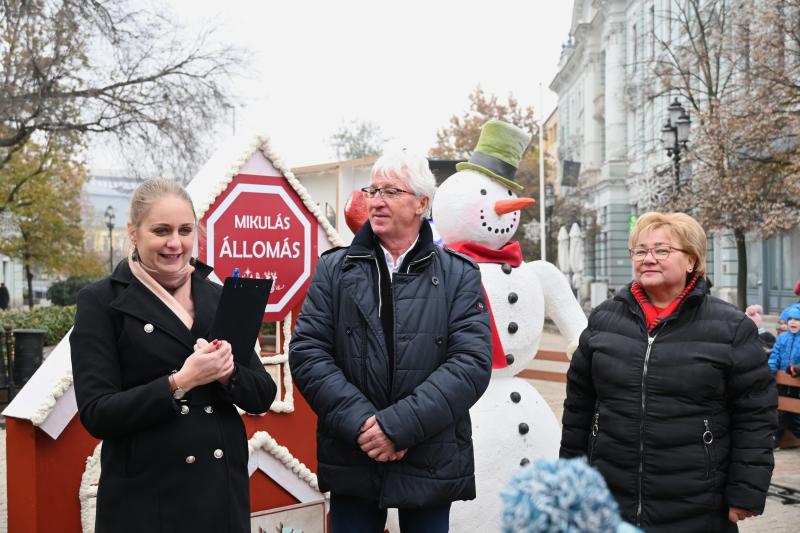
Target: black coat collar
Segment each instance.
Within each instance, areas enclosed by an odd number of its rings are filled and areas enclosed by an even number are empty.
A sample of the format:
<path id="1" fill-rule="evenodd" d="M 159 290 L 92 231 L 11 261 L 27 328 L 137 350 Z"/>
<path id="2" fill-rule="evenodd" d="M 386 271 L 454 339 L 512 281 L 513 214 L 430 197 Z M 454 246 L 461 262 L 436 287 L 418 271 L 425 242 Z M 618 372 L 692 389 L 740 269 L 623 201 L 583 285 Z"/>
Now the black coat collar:
<path id="1" fill-rule="evenodd" d="M 379 249 L 378 240 L 373 231 L 368 220 L 354 237 L 347 255 L 357 257 L 367 256 L 371 258 L 375 257 L 376 251 Z M 419 238 L 416 245 L 406 257 L 404 263 L 408 263 L 418 258 L 430 254 L 436 247 L 430 225 L 427 220 L 423 219 L 420 227 Z"/>
<path id="2" fill-rule="evenodd" d="M 112 309 L 134 316 L 169 334 L 192 350 L 197 337 L 206 335 L 210 330 L 218 297 L 219 290 L 206 279 L 213 268 L 193 259 L 195 270 L 192 275 L 192 297 L 194 302 L 195 316 L 191 332 L 182 322 L 165 304 L 133 275 L 126 258 L 119 263 L 110 277 L 111 283 L 119 288 L 113 292 L 116 296 L 109 304 Z"/>

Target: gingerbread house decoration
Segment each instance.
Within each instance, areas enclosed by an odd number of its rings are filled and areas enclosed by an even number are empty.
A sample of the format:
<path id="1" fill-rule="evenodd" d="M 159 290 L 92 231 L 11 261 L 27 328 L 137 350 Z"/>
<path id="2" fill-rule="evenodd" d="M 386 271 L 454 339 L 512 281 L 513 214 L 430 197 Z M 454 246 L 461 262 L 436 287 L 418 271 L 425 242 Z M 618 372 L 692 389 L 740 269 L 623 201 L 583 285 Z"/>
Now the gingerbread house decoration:
<path id="1" fill-rule="evenodd" d="M 264 315 L 265 322 L 275 322 L 275 345 L 261 346 L 262 362 L 278 385 L 278 395 L 266 417 L 242 413 L 250 448 L 251 508 L 256 529 L 270 523 L 271 512 L 284 523 L 294 515 L 303 521 L 306 533 L 315 529 L 324 532 L 324 495 L 319 492 L 316 479 L 315 415 L 303 398 L 294 391 L 288 364 L 288 342 L 319 255 L 328 249 L 345 244 L 313 198 L 273 150 L 267 136 L 248 139 L 232 139 L 211 158 L 187 187 L 194 203 L 200 227 L 197 254 L 200 260 L 215 267 L 216 281 L 222 281 L 235 267 L 243 277 L 271 277 L 274 285 Z M 7 419 L 8 495 L 8 530 L 36 532 L 54 531 L 71 532 L 94 531 L 94 509 L 101 443 L 86 432 L 80 423 L 72 380 L 69 332 L 3 412 Z M 302 515 L 303 507 L 315 506 L 312 513 Z"/>

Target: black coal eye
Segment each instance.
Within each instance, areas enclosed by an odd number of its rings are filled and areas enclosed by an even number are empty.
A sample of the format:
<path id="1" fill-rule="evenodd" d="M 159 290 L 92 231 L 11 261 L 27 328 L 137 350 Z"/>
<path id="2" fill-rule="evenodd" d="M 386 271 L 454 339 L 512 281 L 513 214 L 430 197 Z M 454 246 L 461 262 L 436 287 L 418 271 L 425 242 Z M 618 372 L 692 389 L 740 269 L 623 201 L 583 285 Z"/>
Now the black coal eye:
<path id="1" fill-rule="evenodd" d="M 507 191 L 509 196 L 512 196 L 512 191 L 509 190 Z"/>
<path id="2" fill-rule="evenodd" d="M 481 189 L 480 191 L 481 195 L 486 195 L 487 193 L 488 192 L 484 189 Z"/>

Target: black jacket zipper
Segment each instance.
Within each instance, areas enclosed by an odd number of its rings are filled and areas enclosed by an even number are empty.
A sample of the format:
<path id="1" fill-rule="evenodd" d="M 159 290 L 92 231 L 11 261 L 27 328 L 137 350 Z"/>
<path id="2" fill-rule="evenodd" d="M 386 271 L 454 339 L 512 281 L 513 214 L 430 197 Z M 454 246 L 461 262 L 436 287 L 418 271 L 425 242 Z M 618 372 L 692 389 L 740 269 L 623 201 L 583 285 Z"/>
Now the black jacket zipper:
<path id="1" fill-rule="evenodd" d="M 674 313 L 658 324 L 659 331 L 651 336 L 648 331 L 646 322 L 643 313 L 635 300 L 626 298 L 620 294 L 614 298 L 626 303 L 633 315 L 639 318 L 643 331 L 647 336 L 648 343 L 644 361 L 641 383 L 641 396 L 639 438 L 639 462 L 637 472 L 637 507 L 635 521 L 637 526 L 641 526 L 641 519 L 643 507 L 643 476 L 644 446 L 644 426 L 646 414 L 646 384 L 649 360 L 653 344 L 657 336 L 661 333 L 668 322 L 675 320 L 679 313 L 689 305 L 703 296 L 692 291 L 680 305 Z"/>
<path id="2" fill-rule="evenodd" d="M 653 344 L 657 335 L 648 336 L 648 345 L 645 355 L 641 383 L 641 397 L 639 435 L 639 461 L 637 475 L 637 496 L 638 502 L 637 506 L 636 519 L 637 526 L 641 525 L 641 518 L 643 503 L 642 493 L 643 475 L 644 445 L 644 424 L 646 412 L 646 383 L 649 360 Z"/>
<path id="3" fill-rule="evenodd" d="M 713 465 L 713 459 L 711 447 L 714 439 L 713 433 L 711 427 L 711 423 L 709 419 L 704 419 L 704 427 L 705 431 L 703 432 L 702 439 L 704 446 L 704 450 L 706 458 L 706 467 L 705 474 L 706 480 L 710 478 Z"/>
<path id="4" fill-rule="evenodd" d="M 593 464 L 593 459 L 596 447 L 596 444 L 599 432 L 599 407 L 594 414 L 593 421 L 591 429 L 591 444 L 589 456 L 589 465 Z"/>

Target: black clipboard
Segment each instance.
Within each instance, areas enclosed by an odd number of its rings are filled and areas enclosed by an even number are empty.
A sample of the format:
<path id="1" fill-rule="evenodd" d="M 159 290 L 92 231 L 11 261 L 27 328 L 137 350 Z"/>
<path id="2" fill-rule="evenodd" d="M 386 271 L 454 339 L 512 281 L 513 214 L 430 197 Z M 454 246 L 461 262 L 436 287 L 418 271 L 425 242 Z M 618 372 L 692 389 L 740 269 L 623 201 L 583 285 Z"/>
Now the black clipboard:
<path id="1" fill-rule="evenodd" d="M 211 328 L 210 340 L 216 339 L 225 340 L 231 344 L 235 361 L 242 364 L 247 364 L 254 350 L 255 344 L 262 322 L 273 280 L 268 278 L 264 279 L 227 277 L 223 286 L 223 290 Z"/>

